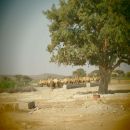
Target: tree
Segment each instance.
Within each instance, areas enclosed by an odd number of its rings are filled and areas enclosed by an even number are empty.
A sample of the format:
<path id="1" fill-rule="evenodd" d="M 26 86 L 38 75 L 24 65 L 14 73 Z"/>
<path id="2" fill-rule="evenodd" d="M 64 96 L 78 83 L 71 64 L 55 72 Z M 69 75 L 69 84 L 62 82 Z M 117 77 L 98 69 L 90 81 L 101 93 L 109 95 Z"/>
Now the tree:
<path id="1" fill-rule="evenodd" d="M 100 74 L 99 70 L 95 70 L 93 71 L 88 75 L 93 76 L 99 76 Z"/>
<path id="2" fill-rule="evenodd" d="M 29 84 L 32 80 L 32 78 L 28 76 L 24 75 L 15 75 L 16 81 L 18 86 L 24 86 Z"/>
<path id="3" fill-rule="evenodd" d="M 86 76 L 86 73 L 84 69 L 80 68 L 75 71 L 73 71 L 73 76 L 80 77 Z"/>
<path id="4" fill-rule="evenodd" d="M 89 64 L 94 65 L 99 67 L 101 81 L 100 79 L 99 93 L 103 94 L 108 92 L 108 84 L 112 71 L 116 68 L 122 63 L 130 63 L 130 0 L 60 0 L 59 6 L 57 7 L 53 4 L 52 8 L 44 12 L 44 13 L 50 21 L 49 29 L 51 38 L 51 42 L 48 46 L 48 50 L 51 54 L 51 61 L 59 64 L 72 65 L 84 65 L 88 62 Z"/>
<path id="5" fill-rule="evenodd" d="M 117 69 L 113 71 L 115 73 L 119 76 L 124 76 L 125 74 L 126 73 L 122 70 Z"/>
<path id="6" fill-rule="evenodd" d="M 128 77 L 130 77 L 130 72 L 127 72 L 126 75 Z"/>

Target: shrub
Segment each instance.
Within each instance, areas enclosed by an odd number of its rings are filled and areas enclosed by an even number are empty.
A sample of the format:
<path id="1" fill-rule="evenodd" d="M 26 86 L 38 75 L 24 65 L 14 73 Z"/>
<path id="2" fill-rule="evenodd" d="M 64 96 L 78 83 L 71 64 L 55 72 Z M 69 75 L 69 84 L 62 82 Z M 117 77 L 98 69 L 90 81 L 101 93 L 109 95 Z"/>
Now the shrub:
<path id="1" fill-rule="evenodd" d="M 126 75 L 128 77 L 130 77 L 130 72 L 127 72 Z"/>
<path id="2" fill-rule="evenodd" d="M 15 75 L 15 79 L 17 83 L 17 86 L 27 86 L 32 80 L 29 76 L 23 75 Z"/>
<path id="3" fill-rule="evenodd" d="M 23 92 L 30 92 L 35 91 L 37 90 L 33 87 L 16 87 L 14 88 L 9 88 L 6 92 L 10 93 Z"/>
<path id="4" fill-rule="evenodd" d="M 0 77 L 0 92 L 7 92 L 11 93 L 18 92 L 25 92 L 36 91 L 36 89 L 32 87 L 28 87 L 27 84 L 28 86 L 29 81 L 31 81 L 31 79 L 25 76 L 24 75 L 24 79 L 23 76 L 19 76 L 18 74 L 17 78 L 15 77 L 16 78 L 12 77 L 4 76 Z M 23 79 L 21 80 L 17 81 L 19 80 L 17 79 Z M 27 80 L 22 80 L 25 79 Z"/>
<path id="5" fill-rule="evenodd" d="M 14 81 L 10 80 L 3 80 L 1 81 L 0 82 L 0 88 L 6 89 L 9 88 L 14 88 L 16 84 Z"/>

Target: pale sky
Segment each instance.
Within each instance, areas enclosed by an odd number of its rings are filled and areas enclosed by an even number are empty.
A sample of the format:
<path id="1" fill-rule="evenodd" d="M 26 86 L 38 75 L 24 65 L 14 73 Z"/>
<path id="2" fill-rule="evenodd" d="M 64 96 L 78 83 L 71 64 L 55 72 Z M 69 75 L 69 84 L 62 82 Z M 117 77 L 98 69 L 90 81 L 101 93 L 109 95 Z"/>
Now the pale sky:
<path id="1" fill-rule="evenodd" d="M 48 26 L 49 22 L 46 17 L 42 14 L 42 11 L 51 8 L 51 7 L 53 3 L 57 5 L 58 4 L 58 0 L 0 0 L 0 74 L 21 74 L 34 75 L 46 73 L 53 73 L 65 75 L 71 75 L 73 71 L 80 67 L 80 66 L 75 67 L 69 66 L 59 66 L 56 64 L 48 62 L 50 61 L 50 55 L 47 51 L 47 45 L 50 43 L 51 39 L 49 36 Z M 88 74 L 90 72 L 95 69 L 98 69 L 93 66 L 89 66 L 87 65 L 83 67 Z M 120 67 L 126 71 L 130 71 L 130 66 L 127 65 L 123 65 Z"/>

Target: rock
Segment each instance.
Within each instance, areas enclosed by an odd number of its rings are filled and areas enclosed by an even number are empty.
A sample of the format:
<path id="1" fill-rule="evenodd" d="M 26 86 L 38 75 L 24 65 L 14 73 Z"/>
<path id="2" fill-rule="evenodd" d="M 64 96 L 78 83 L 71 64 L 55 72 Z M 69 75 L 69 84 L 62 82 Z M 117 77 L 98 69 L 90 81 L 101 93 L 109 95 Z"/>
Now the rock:
<path id="1" fill-rule="evenodd" d="M 94 94 L 93 96 L 93 100 L 94 99 L 96 100 L 100 98 L 100 95 L 98 94 Z"/>
<path id="2" fill-rule="evenodd" d="M 36 107 L 35 106 L 34 111 L 36 111 L 42 108 L 37 107 Z"/>
<path id="3" fill-rule="evenodd" d="M 33 111 L 30 111 L 29 114 L 33 114 Z"/>
<path id="4" fill-rule="evenodd" d="M 28 109 L 34 109 L 35 107 L 35 103 L 36 102 L 32 101 L 28 103 Z"/>

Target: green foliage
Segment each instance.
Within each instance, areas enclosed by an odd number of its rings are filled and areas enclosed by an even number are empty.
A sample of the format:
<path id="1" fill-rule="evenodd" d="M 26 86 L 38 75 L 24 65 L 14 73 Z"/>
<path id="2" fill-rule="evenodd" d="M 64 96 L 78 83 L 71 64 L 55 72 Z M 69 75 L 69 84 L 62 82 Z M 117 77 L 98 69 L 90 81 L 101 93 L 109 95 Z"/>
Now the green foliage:
<path id="1" fill-rule="evenodd" d="M 87 61 L 91 65 L 99 66 L 100 75 L 101 79 L 100 82 L 99 93 L 108 93 L 108 85 L 112 71 L 116 68 L 122 63 L 130 64 L 130 0 L 60 0 L 59 6 L 53 5 L 51 9 L 44 12 L 44 13 L 50 21 L 49 29 L 51 38 L 51 42 L 48 46 L 48 50 L 51 54 L 51 61 L 59 64 L 72 65 L 85 65 Z"/>
<path id="2" fill-rule="evenodd" d="M 33 80 L 28 76 L 21 75 L 18 75 L 14 76 L 0 76 L 0 92 L 7 92 L 11 93 L 18 92 L 25 92 L 36 91 L 36 89 L 32 87 L 27 86 L 29 85 L 29 83 Z"/>
<path id="3" fill-rule="evenodd" d="M 86 73 L 84 69 L 80 68 L 75 71 L 73 71 L 73 76 L 80 77 L 86 76 Z"/>
<path id="4" fill-rule="evenodd" d="M 93 71 L 88 75 L 91 76 L 99 76 L 100 74 L 99 70 L 95 70 Z"/>
<path id="5" fill-rule="evenodd" d="M 0 88 L 5 89 L 10 88 L 14 88 L 16 84 L 15 82 L 11 80 L 6 80 L 8 81 L 2 80 L 4 81 L 0 81 Z"/>
<path id="6" fill-rule="evenodd" d="M 14 88 L 16 84 L 17 83 L 8 77 L 2 77 L 0 80 L 0 88 L 3 89 Z"/>
<path id="7" fill-rule="evenodd" d="M 48 51 L 52 54 L 51 59 L 52 62 L 56 62 L 60 64 L 75 65 L 84 65 L 88 61 L 91 65 L 103 66 L 107 69 L 114 69 L 123 62 L 130 63 L 130 11 L 130 0 L 105 0 L 107 1 L 101 0 L 96 1 L 94 0 L 70 0 L 66 1 L 64 0 L 60 0 L 60 4 L 57 8 L 54 4 L 51 9 L 44 12 L 44 13 L 50 21 L 49 29 L 51 34 L 51 44 L 48 45 Z"/>
<path id="8" fill-rule="evenodd" d="M 24 86 L 28 85 L 28 84 L 32 79 L 30 77 L 21 75 L 17 75 L 15 76 L 9 76 L 11 77 L 7 76 L 1 76 L 0 79 L 0 89 L 6 89 L 11 88 Z"/>
<path id="9" fill-rule="evenodd" d="M 124 76 L 125 74 L 126 73 L 122 70 L 119 70 L 117 69 L 113 71 L 115 73 L 119 76 Z"/>
<path id="10" fill-rule="evenodd" d="M 29 76 L 23 75 L 15 75 L 16 80 L 17 84 L 17 86 L 25 86 L 29 84 L 29 82 L 33 81 L 32 80 Z"/>
<path id="11" fill-rule="evenodd" d="M 113 71 L 111 75 L 113 79 L 121 79 L 125 78 L 125 72 L 122 70 L 117 69 Z"/>
<path id="12" fill-rule="evenodd" d="M 23 75 L 15 75 L 16 80 L 19 81 L 31 81 L 32 80 L 29 76 Z"/>
<path id="13" fill-rule="evenodd" d="M 130 72 L 128 72 L 127 71 L 126 76 L 130 78 Z"/>

